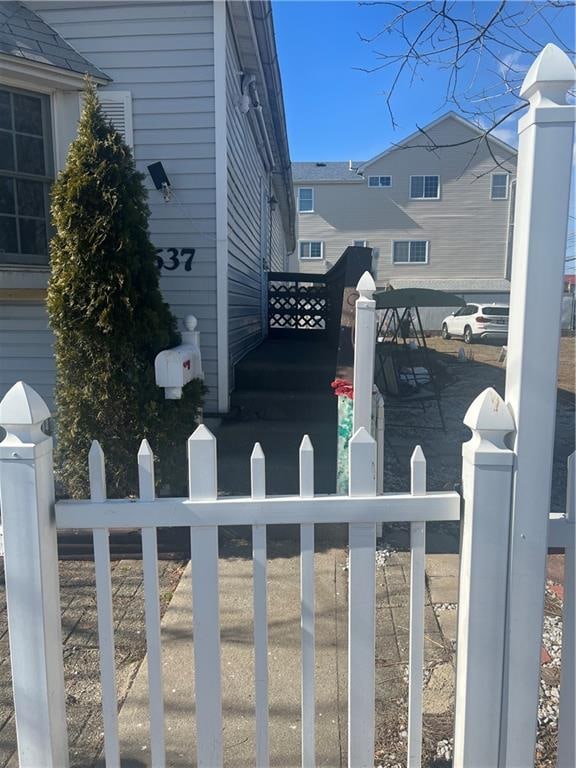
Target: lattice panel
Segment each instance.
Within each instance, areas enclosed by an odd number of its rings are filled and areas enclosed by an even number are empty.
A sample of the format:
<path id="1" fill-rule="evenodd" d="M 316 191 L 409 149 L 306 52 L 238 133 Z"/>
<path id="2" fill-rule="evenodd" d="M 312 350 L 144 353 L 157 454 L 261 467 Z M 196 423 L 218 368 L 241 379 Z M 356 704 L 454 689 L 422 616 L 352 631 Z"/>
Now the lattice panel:
<path id="1" fill-rule="evenodd" d="M 327 289 L 323 286 L 303 286 L 296 284 L 276 284 L 272 283 L 269 287 L 269 327 L 275 329 L 296 329 L 323 330 L 327 328 L 328 305 Z"/>

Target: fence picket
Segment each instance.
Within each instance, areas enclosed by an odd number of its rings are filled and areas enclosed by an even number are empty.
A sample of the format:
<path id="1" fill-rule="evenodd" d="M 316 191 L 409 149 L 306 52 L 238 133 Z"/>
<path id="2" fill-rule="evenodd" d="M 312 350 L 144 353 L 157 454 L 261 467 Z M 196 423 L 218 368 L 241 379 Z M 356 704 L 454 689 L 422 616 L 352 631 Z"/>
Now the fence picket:
<path id="1" fill-rule="evenodd" d="M 216 525 L 197 526 L 191 532 L 191 546 L 195 675 L 197 750 L 197 768 L 217 768 L 223 763 L 219 607 L 218 548 L 218 531 Z M 217 494 L 216 439 L 204 425 L 200 425 L 188 440 L 189 484 L 189 499 L 194 500 L 216 500 Z"/>
<path id="2" fill-rule="evenodd" d="M 256 743 L 256 765 L 265 768 L 269 765 L 268 706 L 268 640 L 267 617 L 267 558 L 266 525 L 252 525 L 253 553 L 253 587 L 255 687 Z M 256 442 L 251 457 L 251 487 L 253 499 L 265 499 L 265 457 L 260 444 Z"/>
<path id="3" fill-rule="evenodd" d="M 410 576 L 410 623 L 409 646 L 409 691 L 408 714 L 408 768 L 420 768 L 422 755 L 422 711 L 423 689 L 424 646 L 425 575 L 425 552 L 426 524 L 422 522 L 411 522 L 410 529 L 411 567 Z M 426 494 L 426 459 L 420 446 L 416 446 L 411 458 L 411 495 L 422 495 Z"/>
<path id="4" fill-rule="evenodd" d="M 560 690 L 557 768 L 573 768 L 576 764 L 576 738 L 574 730 L 574 724 L 576 720 L 576 666 L 575 662 L 576 646 L 576 475 L 576 453 L 572 453 L 568 460 L 568 468 L 566 498 L 566 509 L 567 533 L 565 545 L 564 570 L 564 592 Z"/>
<path id="5" fill-rule="evenodd" d="M 100 666 L 102 693 L 102 704 L 104 731 L 104 749 L 107 768 L 120 768 L 116 674 L 111 577 L 109 542 L 109 529 L 94 529 L 93 534 L 96 588 Z M 104 454 L 98 441 L 93 441 L 88 455 L 90 492 L 92 502 L 102 502 L 106 500 L 106 487 Z"/>
<path id="6" fill-rule="evenodd" d="M 164 700 L 162 670 L 159 588 L 158 581 L 157 533 L 156 527 L 144 527 L 142 531 L 142 546 L 147 657 L 149 698 L 151 760 L 154 767 L 163 768 L 165 763 Z M 154 465 L 154 456 L 147 441 L 143 439 L 138 454 L 139 494 L 141 500 L 151 501 L 155 500 Z"/>
<path id="7" fill-rule="evenodd" d="M 349 527 L 349 625 L 348 672 L 348 768 L 367 768 L 373 765 L 374 754 L 375 700 L 375 563 L 376 523 L 351 523 Z M 351 439 L 349 446 L 349 496 L 376 495 L 376 444 L 365 428 L 360 428 Z"/>
<path id="8" fill-rule="evenodd" d="M 314 572 L 314 523 L 300 525 L 301 564 L 300 583 L 301 609 L 301 697 L 302 719 L 302 768 L 314 768 L 315 764 L 315 595 Z M 312 498 L 314 494 L 314 450 L 309 437 L 305 435 L 302 440 L 299 453 L 300 498 Z"/>

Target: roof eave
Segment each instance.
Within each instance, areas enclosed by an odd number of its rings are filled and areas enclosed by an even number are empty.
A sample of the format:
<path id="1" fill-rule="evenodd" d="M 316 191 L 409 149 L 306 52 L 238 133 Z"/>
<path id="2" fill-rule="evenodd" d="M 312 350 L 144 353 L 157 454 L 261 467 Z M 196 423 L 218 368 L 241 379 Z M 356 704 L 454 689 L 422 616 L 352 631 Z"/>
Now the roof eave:
<path id="1" fill-rule="evenodd" d="M 0 60 L 3 78 L 14 78 L 20 81 L 28 81 L 33 85 L 41 86 L 63 90 L 82 90 L 84 79 L 86 73 L 60 68 L 51 64 L 32 61 L 23 57 L 0 53 Z M 97 84 L 104 85 L 111 82 L 111 78 L 103 73 L 98 75 L 93 72 L 88 72 Z"/>

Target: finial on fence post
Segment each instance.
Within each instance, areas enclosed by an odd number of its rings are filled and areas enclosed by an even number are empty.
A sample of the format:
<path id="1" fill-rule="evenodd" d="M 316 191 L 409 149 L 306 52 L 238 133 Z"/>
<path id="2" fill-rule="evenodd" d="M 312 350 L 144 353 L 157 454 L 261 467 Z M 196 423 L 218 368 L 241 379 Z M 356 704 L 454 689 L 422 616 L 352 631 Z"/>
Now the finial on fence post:
<path id="1" fill-rule="evenodd" d="M 576 69 L 567 54 L 554 44 L 548 43 L 532 64 L 526 75 L 520 90 L 520 96 L 530 101 L 531 106 L 537 106 L 541 103 L 547 102 L 558 105 L 565 105 L 568 90 L 573 87 L 576 74 Z"/>
<path id="2" fill-rule="evenodd" d="M 360 279 L 357 285 L 357 290 L 360 295 L 356 302 L 355 312 L 354 365 L 353 383 L 354 389 L 353 414 L 353 432 L 355 433 L 362 427 L 371 430 L 372 405 L 372 394 L 374 379 L 375 336 L 376 330 L 375 308 L 376 304 L 373 298 L 376 287 L 373 278 L 367 270 Z"/>
<path id="3" fill-rule="evenodd" d="M 373 298 L 373 295 L 376 290 L 376 286 L 373 278 L 369 271 L 365 271 L 361 277 L 357 285 L 357 290 L 361 297 L 371 299 Z"/>
<path id="4" fill-rule="evenodd" d="M 12 444 L 25 443 L 38 443 L 49 438 L 41 430 L 41 426 L 51 415 L 47 405 L 38 393 L 31 387 L 24 382 L 20 381 L 13 385 L 0 402 L 0 425 L 4 427 L 7 433 L 3 442 L 5 446 Z"/>
<path id="5" fill-rule="evenodd" d="M 493 388 L 489 387 L 477 396 L 468 409 L 462 422 L 473 432 L 473 440 L 491 442 L 495 447 L 505 449 L 505 436 L 515 430 L 514 420 L 508 407 L 502 398 Z"/>

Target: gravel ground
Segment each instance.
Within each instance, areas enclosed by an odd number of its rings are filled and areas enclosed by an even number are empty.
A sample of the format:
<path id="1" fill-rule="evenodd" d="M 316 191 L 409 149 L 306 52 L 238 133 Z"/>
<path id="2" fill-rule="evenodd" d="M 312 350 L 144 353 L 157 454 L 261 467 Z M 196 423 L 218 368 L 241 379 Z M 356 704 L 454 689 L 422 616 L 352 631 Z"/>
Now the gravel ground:
<path id="1" fill-rule="evenodd" d="M 94 566 L 91 561 L 62 561 L 60 565 L 60 591 L 68 726 L 71 768 L 88 768 L 94 764 L 101 752 L 103 744 Z M 120 704 L 124 699 L 131 683 L 144 657 L 146 648 L 144 625 L 142 562 L 134 560 L 112 561 L 112 581 L 118 691 Z M 7 765 L 15 750 L 15 739 L 5 597 L 3 560 L 0 560 L 0 642 L 2 649 L 0 664 L 0 768 Z M 180 577 L 185 563 L 165 560 L 159 562 L 159 580 L 161 611 L 165 611 Z"/>

